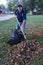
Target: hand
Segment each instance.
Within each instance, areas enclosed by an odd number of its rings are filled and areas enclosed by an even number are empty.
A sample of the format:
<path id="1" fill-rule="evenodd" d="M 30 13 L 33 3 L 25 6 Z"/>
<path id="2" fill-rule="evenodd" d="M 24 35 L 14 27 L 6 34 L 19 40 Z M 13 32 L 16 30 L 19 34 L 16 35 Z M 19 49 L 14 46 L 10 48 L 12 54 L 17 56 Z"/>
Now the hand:
<path id="1" fill-rule="evenodd" d="M 14 16 L 16 19 L 17 21 L 17 15 L 14 15 Z"/>
<path id="2" fill-rule="evenodd" d="M 20 28 L 23 33 L 23 25 L 21 25 Z"/>
<path id="3" fill-rule="evenodd" d="M 22 22 L 21 28 L 23 29 L 24 24 Z"/>
<path id="4" fill-rule="evenodd" d="M 26 20 L 23 20 L 23 22 L 21 26 L 23 29 L 25 21 Z"/>

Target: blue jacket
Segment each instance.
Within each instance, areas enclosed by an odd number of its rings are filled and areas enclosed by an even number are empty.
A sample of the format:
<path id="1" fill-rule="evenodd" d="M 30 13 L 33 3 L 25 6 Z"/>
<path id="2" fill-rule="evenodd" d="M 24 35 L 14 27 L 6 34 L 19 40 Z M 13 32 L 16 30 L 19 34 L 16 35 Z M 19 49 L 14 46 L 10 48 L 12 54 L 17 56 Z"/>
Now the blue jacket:
<path id="1" fill-rule="evenodd" d="M 17 18 L 19 22 L 23 22 L 23 20 L 26 20 L 26 12 L 22 9 L 21 13 L 20 11 L 19 13 L 18 8 L 15 12 L 15 15 L 17 15 Z"/>

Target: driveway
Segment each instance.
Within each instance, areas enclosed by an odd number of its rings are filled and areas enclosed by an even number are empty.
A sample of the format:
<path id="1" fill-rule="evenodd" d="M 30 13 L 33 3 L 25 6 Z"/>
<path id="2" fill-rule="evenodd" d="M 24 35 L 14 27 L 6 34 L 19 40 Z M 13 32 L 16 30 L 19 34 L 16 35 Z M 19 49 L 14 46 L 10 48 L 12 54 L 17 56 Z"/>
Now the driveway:
<path id="1" fill-rule="evenodd" d="M 0 16 L 0 21 L 8 20 L 14 17 L 14 15 L 4 15 Z"/>

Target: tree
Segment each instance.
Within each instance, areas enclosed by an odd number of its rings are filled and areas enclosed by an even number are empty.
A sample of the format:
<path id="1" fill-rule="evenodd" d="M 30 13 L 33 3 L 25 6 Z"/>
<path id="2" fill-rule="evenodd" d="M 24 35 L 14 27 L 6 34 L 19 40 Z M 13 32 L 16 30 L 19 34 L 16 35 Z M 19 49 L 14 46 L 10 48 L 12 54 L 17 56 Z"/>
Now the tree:
<path id="1" fill-rule="evenodd" d="M 0 6 L 0 9 L 5 9 L 5 7 L 2 3 Z"/>
<path id="2" fill-rule="evenodd" d="M 20 0 L 20 4 L 22 2 L 23 7 L 26 11 L 27 13 L 30 9 L 33 13 L 33 11 L 36 7 L 37 8 L 42 8 L 43 10 L 43 0 L 22 0 L 21 2 Z M 9 10 L 15 10 L 17 5 L 19 2 L 19 0 L 9 0 L 8 5 Z"/>
<path id="3" fill-rule="evenodd" d="M 23 0 L 23 8 L 28 12 L 30 9 L 33 13 L 33 11 L 35 7 L 35 0 Z"/>
<path id="4" fill-rule="evenodd" d="M 30 0 L 30 9 L 32 12 L 32 14 L 35 7 L 35 0 Z"/>
<path id="5" fill-rule="evenodd" d="M 18 2 L 18 0 L 12 0 L 8 2 L 8 9 L 11 10 L 15 10 Z"/>
<path id="6" fill-rule="evenodd" d="M 11 10 L 12 10 L 13 4 L 14 3 L 9 2 L 8 5 L 8 9 Z"/>
<path id="7" fill-rule="evenodd" d="M 38 7 L 43 9 L 43 0 L 38 0 L 39 2 L 38 3 Z"/>
<path id="8" fill-rule="evenodd" d="M 29 1 L 31 0 L 23 0 L 23 7 L 26 11 L 27 13 L 30 9 L 29 4 L 30 2 Z"/>

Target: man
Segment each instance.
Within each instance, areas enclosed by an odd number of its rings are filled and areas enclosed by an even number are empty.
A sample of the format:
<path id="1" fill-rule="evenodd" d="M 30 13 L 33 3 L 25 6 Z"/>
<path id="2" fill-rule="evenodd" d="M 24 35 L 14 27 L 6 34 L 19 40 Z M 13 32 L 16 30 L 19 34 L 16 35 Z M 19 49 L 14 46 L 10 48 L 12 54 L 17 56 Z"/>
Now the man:
<path id="1" fill-rule="evenodd" d="M 21 4 L 19 4 L 17 10 L 15 12 L 16 18 L 17 16 L 17 21 L 18 21 L 16 26 L 16 30 L 17 28 L 19 31 L 20 28 L 21 27 L 25 35 L 26 22 L 26 13 L 23 9 Z M 19 22 L 19 23 L 18 24 L 18 22 Z M 20 23 L 20 26 L 19 25 Z"/>

